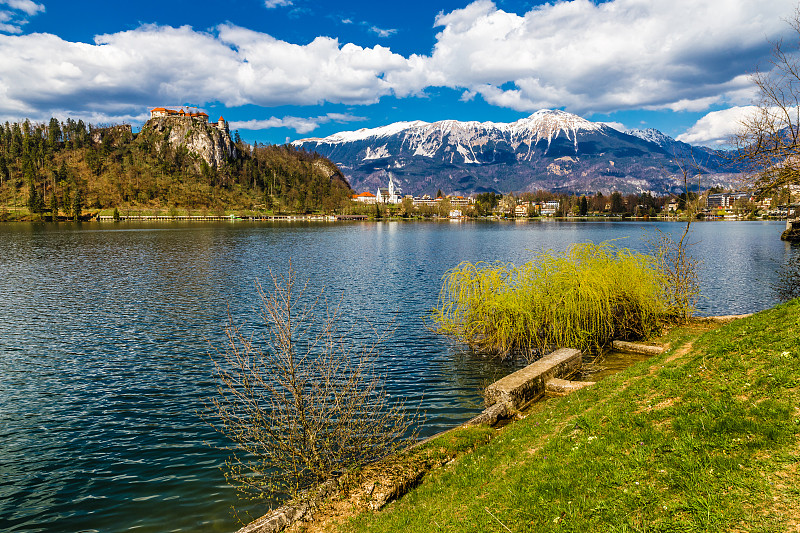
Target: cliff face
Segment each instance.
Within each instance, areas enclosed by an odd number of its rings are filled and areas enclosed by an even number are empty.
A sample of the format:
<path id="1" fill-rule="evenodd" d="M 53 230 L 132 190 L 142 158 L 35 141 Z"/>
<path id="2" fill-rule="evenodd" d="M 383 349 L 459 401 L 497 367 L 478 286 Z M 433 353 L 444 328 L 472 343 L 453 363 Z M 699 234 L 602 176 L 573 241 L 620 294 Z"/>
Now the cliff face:
<path id="1" fill-rule="evenodd" d="M 190 153 L 195 154 L 201 158 L 210 166 L 218 169 L 220 165 L 236 156 L 234 145 L 228 132 L 221 130 L 215 126 L 189 117 L 170 116 L 153 118 L 147 121 L 138 136 L 153 143 L 153 148 L 160 150 L 164 142 L 174 149 L 184 145 Z"/>

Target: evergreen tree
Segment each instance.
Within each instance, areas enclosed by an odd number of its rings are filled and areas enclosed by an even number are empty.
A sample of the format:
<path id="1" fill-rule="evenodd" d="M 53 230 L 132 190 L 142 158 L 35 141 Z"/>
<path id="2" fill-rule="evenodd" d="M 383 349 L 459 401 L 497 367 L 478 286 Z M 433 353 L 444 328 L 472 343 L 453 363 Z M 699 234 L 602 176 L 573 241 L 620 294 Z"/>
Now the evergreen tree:
<path id="1" fill-rule="evenodd" d="M 84 200 L 82 191 L 80 187 L 76 186 L 72 204 L 72 215 L 74 220 L 77 221 L 79 220 L 82 213 L 83 204 Z"/>
<path id="2" fill-rule="evenodd" d="M 614 191 L 611 196 L 611 202 L 610 200 L 611 208 L 611 213 L 618 214 L 623 213 L 625 209 L 622 195 L 618 192 Z"/>
<path id="3" fill-rule="evenodd" d="M 34 214 L 41 214 L 44 210 L 44 201 L 42 197 L 36 187 L 35 183 L 32 179 L 28 181 L 29 189 L 29 193 L 27 202 L 27 206 L 30 212 Z"/>
<path id="4" fill-rule="evenodd" d="M 58 220 L 58 203 L 56 193 L 54 189 L 50 197 L 50 204 L 49 208 L 51 219 L 54 222 Z"/>
<path id="5" fill-rule="evenodd" d="M 587 216 L 588 212 L 588 201 L 586 197 L 587 196 L 582 196 L 580 201 L 579 214 L 581 216 Z"/>
<path id="6" fill-rule="evenodd" d="M 48 128 L 48 140 L 49 146 L 51 150 L 56 150 L 62 138 L 62 133 L 59 121 L 55 118 L 51 118 Z"/>

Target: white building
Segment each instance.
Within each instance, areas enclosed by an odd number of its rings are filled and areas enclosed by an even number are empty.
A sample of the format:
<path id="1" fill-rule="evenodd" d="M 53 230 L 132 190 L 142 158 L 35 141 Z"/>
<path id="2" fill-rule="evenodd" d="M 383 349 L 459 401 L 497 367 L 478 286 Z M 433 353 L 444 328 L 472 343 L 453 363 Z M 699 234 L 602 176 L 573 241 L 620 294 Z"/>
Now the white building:
<path id="1" fill-rule="evenodd" d="M 389 179 L 388 189 L 379 188 L 376 195 L 376 199 L 377 203 L 397 204 L 401 202 L 402 198 L 402 191 L 400 187 L 395 185 L 390 174 Z"/>

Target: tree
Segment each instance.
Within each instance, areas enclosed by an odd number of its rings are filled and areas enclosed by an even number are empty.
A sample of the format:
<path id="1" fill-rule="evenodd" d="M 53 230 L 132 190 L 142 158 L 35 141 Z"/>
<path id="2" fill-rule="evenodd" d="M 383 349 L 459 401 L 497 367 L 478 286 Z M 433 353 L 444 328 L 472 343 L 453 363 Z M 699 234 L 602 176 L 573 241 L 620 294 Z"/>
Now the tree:
<path id="1" fill-rule="evenodd" d="M 789 22 L 798 41 L 788 46 L 781 40 L 774 43 L 772 57 L 767 70 L 759 70 L 751 77 L 758 91 L 758 98 L 755 111 L 743 120 L 740 131 L 733 140 L 740 159 L 749 165 L 752 177 L 752 184 L 760 197 L 766 197 L 790 185 L 800 185 L 800 88 L 800 57 L 797 53 L 800 48 L 800 7 Z"/>
<path id="2" fill-rule="evenodd" d="M 33 180 L 34 179 L 30 179 L 28 183 L 29 183 L 29 193 L 27 202 L 27 206 L 29 210 L 32 214 L 41 214 L 44 210 L 44 200 L 39 193 Z"/>
<path id="3" fill-rule="evenodd" d="M 47 129 L 48 135 L 48 140 L 49 146 L 51 150 L 55 150 L 58 146 L 60 142 L 62 137 L 62 133 L 59 122 L 56 118 L 51 118 Z"/>
<path id="4" fill-rule="evenodd" d="M 668 314 L 678 322 L 686 322 L 694 313 L 700 294 L 700 286 L 698 276 L 699 262 L 691 255 L 690 248 L 692 244 L 688 240 L 691 226 L 695 213 L 691 209 L 689 204 L 684 203 L 687 209 L 686 224 L 678 240 L 657 228 L 655 240 L 651 241 L 651 246 L 655 249 L 659 268 L 666 280 L 664 299 L 668 309 Z M 683 198 L 690 196 L 688 181 L 690 169 L 689 163 L 679 162 L 684 188 Z M 697 164 L 693 160 L 693 166 L 697 169 Z"/>
<path id="5" fill-rule="evenodd" d="M 582 216 L 587 216 L 588 212 L 588 201 L 586 197 L 587 196 L 582 196 L 580 200 L 579 215 Z"/>
<path id="6" fill-rule="evenodd" d="M 396 452 L 404 446 L 404 439 L 417 438 L 409 429 L 418 417 L 407 412 L 402 404 L 389 402 L 382 388 L 382 379 L 374 372 L 375 346 L 351 350 L 336 329 L 339 319 L 338 309 L 323 305 L 324 315 L 317 321 L 322 296 L 307 298 L 307 284 L 300 285 L 291 264 L 286 275 L 271 274 L 272 292 L 267 292 L 256 282 L 260 305 L 258 315 L 266 328 L 260 346 L 229 317 L 226 328 L 227 342 L 222 351 L 213 356 L 218 395 L 210 400 L 212 425 L 233 442 L 224 470 L 227 479 L 242 495 L 254 498 L 284 496 L 302 498 L 310 488 L 333 478 L 339 473 Z"/>
<path id="7" fill-rule="evenodd" d="M 404 197 L 401 203 L 401 212 L 404 217 L 409 217 L 414 213 L 415 209 L 414 203 L 412 198 Z"/>
<path id="8" fill-rule="evenodd" d="M 50 212 L 51 221 L 56 222 L 58 219 L 58 202 L 55 190 L 53 190 L 50 196 L 49 210 Z"/>
<path id="9" fill-rule="evenodd" d="M 79 220 L 82 214 L 82 210 L 84 201 L 83 193 L 80 187 L 76 186 L 75 192 L 72 201 L 72 205 L 71 212 L 73 217 L 75 221 Z"/>
<path id="10" fill-rule="evenodd" d="M 625 210 L 624 202 L 621 193 L 614 191 L 611 195 L 610 208 L 611 214 L 616 214 L 623 213 Z"/>

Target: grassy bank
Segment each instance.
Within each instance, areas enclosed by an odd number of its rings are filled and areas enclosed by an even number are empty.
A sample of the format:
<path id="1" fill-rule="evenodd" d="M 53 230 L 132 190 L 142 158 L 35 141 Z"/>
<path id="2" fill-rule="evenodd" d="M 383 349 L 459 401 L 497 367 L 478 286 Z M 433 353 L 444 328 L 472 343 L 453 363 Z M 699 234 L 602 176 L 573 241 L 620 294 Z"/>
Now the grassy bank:
<path id="1" fill-rule="evenodd" d="M 697 325 L 674 330 L 663 339 L 672 347 L 665 353 L 572 395 L 538 404 L 527 418 L 500 430 L 492 440 L 426 477 L 420 486 L 379 513 L 362 513 L 338 525 L 340 531 L 584 531 L 797 531 L 800 526 L 800 389 L 800 299 L 709 331 Z"/>

